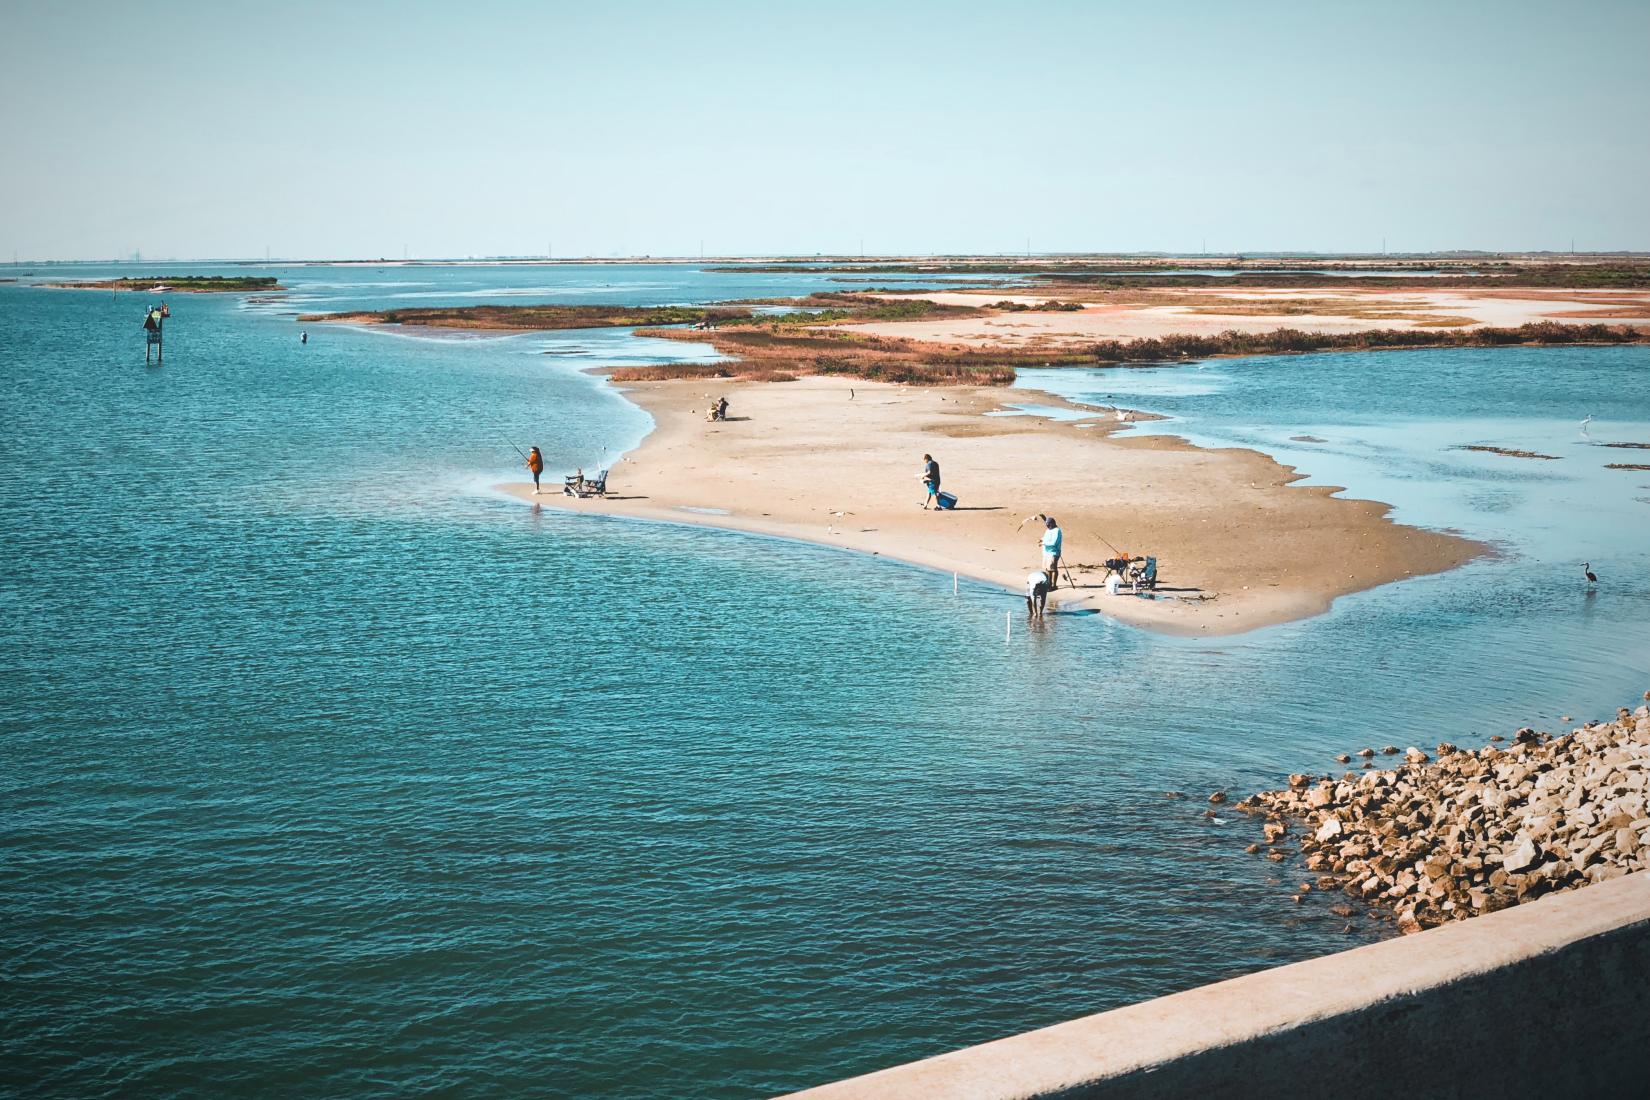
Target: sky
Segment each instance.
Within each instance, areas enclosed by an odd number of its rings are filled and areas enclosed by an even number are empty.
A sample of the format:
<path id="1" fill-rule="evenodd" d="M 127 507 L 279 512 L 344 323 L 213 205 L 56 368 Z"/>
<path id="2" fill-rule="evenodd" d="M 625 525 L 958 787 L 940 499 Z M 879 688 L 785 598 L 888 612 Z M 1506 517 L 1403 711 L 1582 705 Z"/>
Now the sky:
<path id="1" fill-rule="evenodd" d="M 1536 250 L 1650 250 L 1650 0 L 1355 2 L 1002 2 L 530 3 L 60 3 L 8 0 L 0 49 L 5 154 L 0 176 L 0 260 L 147 258 L 444 258 L 548 254 L 559 257 L 1168 251 L 1172 252 Z"/>

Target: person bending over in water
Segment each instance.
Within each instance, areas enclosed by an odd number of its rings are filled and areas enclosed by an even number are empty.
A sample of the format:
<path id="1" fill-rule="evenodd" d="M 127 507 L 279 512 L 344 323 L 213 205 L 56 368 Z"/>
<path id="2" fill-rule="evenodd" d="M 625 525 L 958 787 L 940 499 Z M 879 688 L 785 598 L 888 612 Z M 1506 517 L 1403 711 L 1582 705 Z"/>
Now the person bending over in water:
<path id="1" fill-rule="evenodd" d="M 1049 588 L 1048 575 L 1041 571 L 1034 571 L 1027 576 L 1026 601 L 1030 618 L 1039 619 L 1044 615 Z"/>
<path id="2" fill-rule="evenodd" d="M 534 485 L 534 495 L 540 495 L 540 478 L 544 468 L 544 463 L 539 447 L 532 446 L 526 459 L 526 466 L 531 473 Z"/>
<path id="3" fill-rule="evenodd" d="M 930 454 L 923 454 L 924 466 L 922 473 L 917 476 L 924 482 L 927 492 L 927 497 L 921 506 L 926 510 L 931 502 L 937 504 L 937 495 L 939 491 L 941 482 L 940 467 Z"/>

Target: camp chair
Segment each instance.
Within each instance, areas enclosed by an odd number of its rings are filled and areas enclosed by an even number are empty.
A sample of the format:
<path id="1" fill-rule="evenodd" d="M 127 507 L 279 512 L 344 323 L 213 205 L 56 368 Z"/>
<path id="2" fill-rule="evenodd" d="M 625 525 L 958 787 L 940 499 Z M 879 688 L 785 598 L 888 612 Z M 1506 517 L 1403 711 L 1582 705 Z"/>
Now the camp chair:
<path id="1" fill-rule="evenodd" d="M 1136 593 L 1142 590 L 1156 591 L 1157 583 L 1157 559 L 1151 555 L 1130 564 L 1126 579 Z"/>
<path id="2" fill-rule="evenodd" d="M 580 498 L 595 497 L 604 497 L 606 493 L 606 485 L 609 471 L 603 469 L 593 478 L 585 478 L 575 475 L 564 478 L 564 491 L 566 495 Z"/>

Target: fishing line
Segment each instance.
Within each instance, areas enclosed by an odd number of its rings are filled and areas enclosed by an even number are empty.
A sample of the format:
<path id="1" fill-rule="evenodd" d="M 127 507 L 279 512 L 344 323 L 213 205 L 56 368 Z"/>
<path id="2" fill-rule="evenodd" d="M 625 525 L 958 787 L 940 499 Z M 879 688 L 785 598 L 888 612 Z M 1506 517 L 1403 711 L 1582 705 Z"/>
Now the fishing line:
<path id="1" fill-rule="evenodd" d="M 500 429 L 497 429 L 501 437 L 505 438 L 510 447 L 513 449 L 526 461 L 528 458 L 527 454 L 520 449 L 507 434 Z"/>

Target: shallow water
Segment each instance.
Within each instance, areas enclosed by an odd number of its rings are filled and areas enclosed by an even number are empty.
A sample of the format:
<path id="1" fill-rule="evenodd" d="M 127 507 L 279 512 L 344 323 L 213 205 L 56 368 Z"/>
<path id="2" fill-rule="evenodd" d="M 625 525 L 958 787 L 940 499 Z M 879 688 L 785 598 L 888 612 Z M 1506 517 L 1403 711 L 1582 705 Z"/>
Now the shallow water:
<path id="1" fill-rule="evenodd" d="M 306 347 L 283 311 L 222 297 L 174 297 L 164 368 L 142 367 L 137 297 L 0 286 L 0 325 L 17 369 L 0 438 L 6 568 L 0 574 L 0 987 L 9 1075 L 44 1095 L 391 1095 L 414 1090 L 621 1096 L 754 1096 L 825 1080 L 1366 941 L 1385 926 L 1289 901 L 1293 870 L 1242 853 L 1253 833 L 1241 820 L 1203 818 L 1210 789 L 1250 790 L 1364 744 L 1465 741 L 1527 722 L 1605 713 L 1647 684 L 1645 515 L 1600 488 L 1650 481 L 1627 473 L 1554 496 L 1551 467 L 1580 469 L 1591 450 L 1539 465 L 1442 449 L 1480 436 L 1557 447 L 1543 432 L 1442 431 L 1452 417 L 1525 422 L 1477 393 L 1551 370 L 1531 352 L 1436 353 L 1459 380 L 1454 406 L 1429 393 L 1427 429 L 1407 418 L 1420 353 L 1364 357 L 1342 400 L 1305 419 L 1306 358 L 1236 370 L 1204 396 L 1138 399 L 1180 417 L 1168 430 L 1319 435 L 1352 489 L 1497 540 L 1501 558 L 1351 598 L 1316 620 L 1217 641 L 1159 638 L 1099 618 L 1061 617 L 1029 634 L 1011 596 L 882 561 L 746 535 L 537 511 L 486 489 L 518 469 L 510 441 L 543 446 L 552 471 L 598 461 L 642 438 L 648 419 L 580 367 L 683 351 L 608 332 L 428 340 L 314 325 Z M 1565 349 L 1599 392 L 1643 394 L 1643 349 Z M 627 301 L 706 301 L 726 291 L 677 269 L 637 271 Z M 1592 596 L 1544 559 L 1548 527 L 1581 533 L 1604 582 Z M 327 269 L 335 309 L 385 301 L 370 269 Z M 1391 445 L 1411 473 L 1378 486 L 1364 450 Z M 1550 389 L 1528 408 L 1534 423 L 1580 420 Z M 1650 419 L 1629 395 L 1611 433 L 1642 438 Z M 764 294 L 812 289 L 787 277 L 745 277 Z M 1418 466 L 1429 432 L 1442 452 Z"/>

